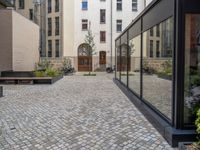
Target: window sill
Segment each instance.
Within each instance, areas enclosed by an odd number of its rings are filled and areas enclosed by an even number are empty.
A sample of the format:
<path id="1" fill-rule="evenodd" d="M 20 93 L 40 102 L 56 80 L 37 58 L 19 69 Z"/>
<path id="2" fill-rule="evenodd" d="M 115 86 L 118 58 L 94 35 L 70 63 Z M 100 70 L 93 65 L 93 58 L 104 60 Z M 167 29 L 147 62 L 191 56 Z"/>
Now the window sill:
<path id="1" fill-rule="evenodd" d="M 122 33 L 122 31 L 116 31 L 116 33 Z"/>

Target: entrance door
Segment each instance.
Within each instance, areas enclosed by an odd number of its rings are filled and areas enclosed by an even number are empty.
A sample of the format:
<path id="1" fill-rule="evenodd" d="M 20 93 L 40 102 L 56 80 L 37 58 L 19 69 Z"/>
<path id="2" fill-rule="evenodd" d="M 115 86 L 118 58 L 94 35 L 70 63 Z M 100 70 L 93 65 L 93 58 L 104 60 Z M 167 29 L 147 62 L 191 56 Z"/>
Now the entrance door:
<path id="1" fill-rule="evenodd" d="M 92 57 L 86 56 L 79 56 L 78 59 L 78 70 L 81 71 L 92 71 Z"/>
<path id="2" fill-rule="evenodd" d="M 92 55 L 90 55 L 90 53 L 91 47 L 87 44 L 83 43 L 85 44 L 81 44 L 78 49 L 78 71 L 92 71 Z"/>
<path id="3" fill-rule="evenodd" d="M 100 51 L 99 60 L 99 64 L 102 65 L 106 65 L 106 52 L 104 51 Z"/>

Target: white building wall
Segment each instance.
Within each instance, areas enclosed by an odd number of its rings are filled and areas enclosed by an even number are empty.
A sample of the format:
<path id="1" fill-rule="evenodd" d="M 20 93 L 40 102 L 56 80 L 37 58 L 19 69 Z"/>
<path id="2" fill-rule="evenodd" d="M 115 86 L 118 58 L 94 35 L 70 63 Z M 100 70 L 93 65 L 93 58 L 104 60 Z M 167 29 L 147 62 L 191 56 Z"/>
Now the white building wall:
<path id="1" fill-rule="evenodd" d="M 84 43 L 85 36 L 87 33 L 87 31 L 82 31 L 82 19 L 88 19 L 88 22 L 90 22 L 90 28 L 93 33 L 95 37 L 96 51 L 97 52 L 96 57 L 96 61 L 92 63 L 98 68 L 98 61 L 99 51 L 106 51 L 107 57 L 107 66 L 111 65 L 110 61 L 111 55 L 111 41 L 112 43 L 112 49 L 113 63 L 114 65 L 115 45 L 115 40 L 121 32 L 116 32 L 116 20 L 121 19 L 122 21 L 122 29 L 124 30 L 144 8 L 144 0 L 138 0 L 138 11 L 132 11 L 132 0 L 123 0 L 122 4 L 123 6 L 122 11 L 116 11 L 116 0 L 112 0 L 112 10 L 111 7 L 111 1 L 109 0 L 104 1 L 96 0 L 88 0 L 88 10 L 82 10 L 82 0 L 76 1 L 69 0 L 65 0 L 63 4 L 63 17 L 64 36 L 63 40 L 64 46 L 63 48 L 64 52 L 64 56 L 74 57 L 76 58 L 78 53 L 78 47 Z M 106 24 L 100 24 L 100 9 L 106 9 Z M 106 42 L 101 44 L 100 40 L 100 31 L 106 31 Z M 112 41 L 110 40 L 112 35 Z M 111 14 L 111 9 L 112 11 L 112 17 Z M 112 32 L 111 29 L 111 24 L 112 26 Z M 74 61 L 77 61 L 75 58 Z M 75 63 L 77 66 L 77 62 Z"/>

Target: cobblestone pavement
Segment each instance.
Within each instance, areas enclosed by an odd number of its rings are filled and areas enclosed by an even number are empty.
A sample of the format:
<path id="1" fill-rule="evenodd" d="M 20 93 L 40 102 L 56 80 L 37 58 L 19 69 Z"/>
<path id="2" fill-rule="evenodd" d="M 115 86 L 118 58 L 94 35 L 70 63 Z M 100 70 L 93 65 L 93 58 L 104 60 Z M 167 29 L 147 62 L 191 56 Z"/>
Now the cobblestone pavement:
<path id="1" fill-rule="evenodd" d="M 172 149 L 161 136 L 128 99 L 118 88 L 113 82 L 111 75 L 99 75 L 95 77 L 85 77 L 80 75 L 78 76 L 68 76 L 52 85 L 4 85 L 4 93 L 5 97 L 0 98 L 0 150 L 43 150 L 47 149 L 58 150 L 62 149 L 65 150 L 137 150 L 168 150 Z"/>

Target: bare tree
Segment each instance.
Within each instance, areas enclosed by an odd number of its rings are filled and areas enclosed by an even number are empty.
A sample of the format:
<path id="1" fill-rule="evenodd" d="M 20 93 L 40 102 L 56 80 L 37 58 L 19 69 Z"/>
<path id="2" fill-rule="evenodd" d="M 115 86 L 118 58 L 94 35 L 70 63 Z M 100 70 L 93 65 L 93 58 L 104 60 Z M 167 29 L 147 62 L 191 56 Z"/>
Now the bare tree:
<path id="1" fill-rule="evenodd" d="M 89 46 L 88 50 L 87 48 L 88 56 L 90 56 L 92 59 L 93 55 L 96 55 L 96 51 L 95 53 L 96 48 L 94 40 L 95 37 L 92 32 L 90 28 L 90 26 L 88 30 L 87 29 L 87 34 L 85 36 L 85 43 L 89 45 Z M 90 63 L 89 61 L 89 70 L 92 70 L 92 62 Z M 91 73 L 91 71 L 89 71 L 89 76 Z"/>

